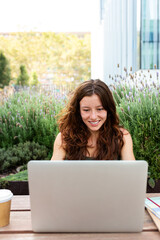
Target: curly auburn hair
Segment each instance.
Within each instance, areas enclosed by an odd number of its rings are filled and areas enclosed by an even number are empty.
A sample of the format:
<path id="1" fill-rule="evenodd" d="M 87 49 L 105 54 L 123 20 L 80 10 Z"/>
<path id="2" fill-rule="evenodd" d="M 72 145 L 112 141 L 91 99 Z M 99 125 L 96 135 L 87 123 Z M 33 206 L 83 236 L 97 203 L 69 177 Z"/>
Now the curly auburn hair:
<path id="1" fill-rule="evenodd" d="M 82 83 L 75 91 L 67 106 L 63 111 L 63 113 L 58 121 L 59 125 L 59 129 L 61 133 L 63 146 L 66 152 L 66 160 L 84 160 L 87 153 L 87 148 L 88 140 L 91 134 L 81 117 L 80 110 L 80 101 L 86 96 L 91 96 L 95 93 L 100 99 L 103 107 L 107 112 L 107 118 L 105 122 L 99 130 L 99 136 L 97 142 L 97 153 L 96 160 L 115 160 L 119 158 L 121 154 L 121 150 L 124 144 L 122 131 L 120 130 L 119 119 L 116 112 L 116 106 L 111 92 L 107 85 L 102 81 L 98 79 L 94 80 L 92 79 Z"/>

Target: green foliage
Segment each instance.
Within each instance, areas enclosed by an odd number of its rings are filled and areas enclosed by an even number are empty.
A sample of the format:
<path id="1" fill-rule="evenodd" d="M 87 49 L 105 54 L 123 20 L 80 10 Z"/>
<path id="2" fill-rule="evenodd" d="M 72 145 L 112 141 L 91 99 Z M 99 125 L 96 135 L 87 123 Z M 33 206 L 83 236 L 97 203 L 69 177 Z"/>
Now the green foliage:
<path id="1" fill-rule="evenodd" d="M 25 165 L 31 160 L 43 160 L 47 159 L 48 149 L 44 146 L 37 144 L 39 143 L 31 142 L 27 142 L 23 143 L 20 143 L 11 147 L 10 146 L 7 150 L 4 148 L 0 148 L 0 172 L 4 172 L 8 171 L 12 169 L 16 169 L 17 166 Z"/>
<path id="2" fill-rule="evenodd" d="M 155 186 L 155 182 L 153 178 L 149 178 L 148 182 L 150 187 L 154 188 Z"/>
<path id="3" fill-rule="evenodd" d="M 21 65 L 20 68 L 20 74 L 17 80 L 17 85 L 26 86 L 30 85 L 29 84 L 29 76 L 26 69 L 25 65 Z"/>
<path id="4" fill-rule="evenodd" d="M 0 183 L 2 179 L 3 182 L 4 181 L 8 181 L 6 182 L 11 181 L 27 181 L 28 179 L 28 171 L 26 170 L 22 171 L 21 171 L 15 174 L 11 174 L 1 179 L 0 178 Z"/>
<path id="5" fill-rule="evenodd" d="M 122 124 L 131 134 L 133 141 L 133 143 L 135 158 L 139 160 L 146 160 L 149 165 L 149 175 L 152 180 L 150 180 L 150 185 L 154 186 L 153 180 L 160 179 L 160 103 L 160 87 L 159 83 L 157 79 L 153 81 L 148 82 L 144 76 L 142 81 L 137 82 L 136 75 L 133 79 L 133 75 L 131 78 L 125 78 L 124 80 L 116 78 L 114 84 L 110 87 L 112 87 L 113 95 L 117 104 L 117 110 Z"/>
<path id="6" fill-rule="evenodd" d="M 0 178 L 0 188 L 3 189 L 7 188 L 8 184 L 9 184 L 8 180 L 5 180 L 5 178 Z"/>
<path id="7" fill-rule="evenodd" d="M 46 91 L 40 92 L 34 88 L 29 88 L 25 91 L 21 91 L 16 93 L 6 101 L 0 109 L 0 148 L 4 148 L 6 149 L 10 146 L 28 141 L 32 142 L 33 141 L 47 147 L 49 151 L 48 153 L 50 157 L 53 150 L 53 143 L 58 132 L 58 129 L 56 120 L 56 116 L 62 107 L 64 99 L 59 99 L 60 96 L 57 93 L 56 97 L 51 93 Z"/>
<path id="8" fill-rule="evenodd" d="M 7 176 L 0 179 L 0 188 L 7 188 L 7 187 L 9 183 L 9 181 L 28 181 L 28 171 L 26 170 L 22 171 L 21 171 L 15 174 L 11 174 Z"/>
<path id="9" fill-rule="evenodd" d="M 3 53 L 1 51 L 0 54 L 0 88 L 3 88 L 4 86 L 8 86 L 11 79 L 11 72 L 8 60 L 7 59 Z"/>

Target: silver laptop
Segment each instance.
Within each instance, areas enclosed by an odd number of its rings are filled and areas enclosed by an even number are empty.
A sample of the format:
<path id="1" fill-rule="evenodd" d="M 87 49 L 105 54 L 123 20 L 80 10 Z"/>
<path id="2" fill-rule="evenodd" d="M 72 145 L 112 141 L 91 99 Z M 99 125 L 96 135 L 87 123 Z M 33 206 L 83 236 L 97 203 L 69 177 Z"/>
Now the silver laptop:
<path id="1" fill-rule="evenodd" d="M 31 215 L 33 231 L 38 232 L 139 232 L 143 230 L 144 214 L 144 204 L 146 192 L 147 174 L 148 166 L 146 161 L 30 161 L 28 165 L 29 188 L 31 204 Z"/>

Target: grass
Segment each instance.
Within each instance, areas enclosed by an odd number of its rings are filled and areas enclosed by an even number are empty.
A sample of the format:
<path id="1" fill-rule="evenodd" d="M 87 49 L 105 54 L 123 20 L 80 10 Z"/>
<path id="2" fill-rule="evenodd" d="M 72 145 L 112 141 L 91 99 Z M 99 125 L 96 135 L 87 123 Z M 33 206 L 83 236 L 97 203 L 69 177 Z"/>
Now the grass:
<path id="1" fill-rule="evenodd" d="M 7 176 L 0 179 L 0 183 L 2 181 L 28 181 L 28 171 L 26 170 L 22 171 L 21 171 L 15 174 L 11 174 Z"/>

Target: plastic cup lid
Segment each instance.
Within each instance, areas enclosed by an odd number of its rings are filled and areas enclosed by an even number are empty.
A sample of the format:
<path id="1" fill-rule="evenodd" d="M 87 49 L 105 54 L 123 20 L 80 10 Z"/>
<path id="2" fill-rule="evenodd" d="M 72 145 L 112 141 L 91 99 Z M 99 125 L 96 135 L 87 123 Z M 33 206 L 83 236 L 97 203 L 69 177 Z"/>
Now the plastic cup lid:
<path id="1" fill-rule="evenodd" d="M 0 203 L 6 202 L 12 199 L 13 195 L 13 194 L 10 190 L 4 189 L 0 189 Z"/>

